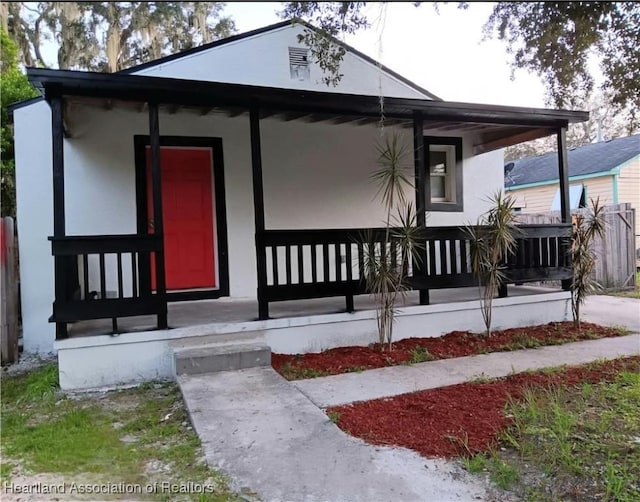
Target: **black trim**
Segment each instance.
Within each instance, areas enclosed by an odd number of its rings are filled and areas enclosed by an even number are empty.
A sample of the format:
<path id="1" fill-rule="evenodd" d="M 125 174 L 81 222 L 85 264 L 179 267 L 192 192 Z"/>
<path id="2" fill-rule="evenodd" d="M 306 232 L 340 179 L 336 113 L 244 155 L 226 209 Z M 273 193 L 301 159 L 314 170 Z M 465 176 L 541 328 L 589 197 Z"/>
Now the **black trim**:
<path id="1" fill-rule="evenodd" d="M 261 152 L 260 119 L 260 110 L 256 104 L 250 108 L 250 136 L 251 148 L 252 182 L 254 205 L 255 242 L 256 250 L 262 249 L 261 244 L 265 228 L 264 194 L 263 187 L 262 159 Z M 256 258 L 256 266 L 258 283 L 257 294 L 260 320 L 269 318 L 268 308 L 268 304 L 264 287 L 267 278 L 266 261 L 266 257 L 263 252 L 257 251 Z"/>
<path id="2" fill-rule="evenodd" d="M 211 148 L 212 152 L 214 184 L 216 236 L 218 255 L 218 289 L 199 289 L 191 291 L 167 291 L 167 301 L 179 301 L 218 298 L 229 295 L 229 281 L 228 248 L 223 147 L 221 138 L 181 136 L 160 136 L 160 146 Z M 136 194 L 136 216 L 138 233 L 147 233 L 148 212 L 147 207 L 146 185 L 147 181 L 146 168 L 145 148 L 150 145 L 148 136 L 135 134 L 134 139 Z M 149 270 L 149 266 L 141 267 L 141 275 L 143 268 Z"/>
<path id="3" fill-rule="evenodd" d="M 562 223 L 568 223 L 572 221 L 570 204 L 569 183 L 569 171 L 567 150 L 566 137 L 567 128 L 562 127 L 557 132 L 557 142 L 558 164 L 560 198 L 561 216 Z M 570 249 L 567 242 L 563 242 L 561 246 L 568 262 L 570 265 Z M 570 291 L 572 287 L 572 280 L 566 279 L 561 282 L 563 290 Z"/>
<path id="4" fill-rule="evenodd" d="M 425 198 L 425 204 L 424 206 L 427 211 L 440 212 L 463 212 L 464 208 L 463 199 L 463 143 L 462 138 L 453 137 L 424 136 L 425 188 L 424 194 Z M 455 156 L 456 160 L 455 171 L 455 203 L 445 202 L 431 201 L 429 162 L 428 154 L 430 150 L 430 145 L 453 145 L 455 148 Z"/>
<path id="5" fill-rule="evenodd" d="M 165 265 L 163 211 L 162 192 L 162 178 L 160 158 L 159 108 L 157 103 L 149 103 L 149 128 L 151 163 L 151 174 L 152 196 L 153 211 L 155 223 L 154 228 L 154 232 L 162 238 L 160 245 L 155 254 L 155 264 L 156 294 L 163 299 L 166 298 L 166 284 Z M 167 314 L 167 305 L 165 300 L 163 307 L 163 311 L 158 314 L 157 322 L 159 330 L 168 328 Z M 102 266 L 100 270 L 105 270 Z M 106 281 L 102 281 L 103 286 Z"/>
<path id="6" fill-rule="evenodd" d="M 228 289 L 226 293 L 216 289 L 193 289 L 195 290 L 177 291 L 167 291 L 167 301 L 170 302 L 191 301 L 211 299 L 217 299 L 222 297 L 229 296 Z"/>
<path id="7" fill-rule="evenodd" d="M 115 73 L 122 74 L 128 74 L 156 66 L 210 49 L 248 38 L 270 31 L 284 27 L 292 23 L 289 21 L 283 21 L 277 23 L 253 30 L 214 41 L 159 58 L 154 60 L 143 63 L 121 70 Z"/>
<path id="8" fill-rule="evenodd" d="M 124 298 L 104 299 L 93 301 L 71 301 L 59 304 L 54 302 L 54 314 L 49 318 L 49 322 L 64 323 L 82 320 L 112 318 L 145 315 L 157 314 L 159 310 L 166 309 L 166 303 L 164 297 L 155 295 L 143 298 Z M 118 317 L 112 317 L 116 312 Z"/>
<path id="9" fill-rule="evenodd" d="M 427 177 L 426 168 L 426 160 L 423 135 L 424 125 L 422 114 L 415 111 L 413 123 L 414 169 L 414 178 L 416 213 L 416 222 L 417 226 L 422 228 L 426 227 L 425 190 L 426 186 L 425 179 Z M 418 250 L 419 256 L 414 259 L 413 266 L 415 270 L 420 270 L 427 260 L 426 248 Z M 421 289 L 419 293 L 419 301 L 421 305 L 425 305 L 429 304 L 429 293 L 428 289 Z"/>
<path id="10" fill-rule="evenodd" d="M 44 96 L 39 96 L 30 98 L 20 101 L 11 104 L 7 106 L 7 108 L 9 115 L 12 115 L 15 110 L 31 105 L 44 100 Z"/>
<path id="11" fill-rule="evenodd" d="M 301 24 L 307 28 L 320 34 L 320 30 L 307 22 L 299 19 L 293 19 L 280 22 L 233 36 L 218 40 L 196 47 L 192 48 L 122 70 L 116 73 L 127 74 L 143 70 L 217 47 L 286 27 L 295 24 Z M 332 42 L 369 63 L 381 69 L 393 77 L 417 91 L 434 100 L 442 100 L 442 99 L 370 57 L 347 44 L 332 36 L 328 35 Z"/>
<path id="12" fill-rule="evenodd" d="M 61 96 L 53 96 L 50 103 L 51 109 L 52 168 L 53 204 L 53 235 L 59 238 L 64 237 L 66 232 L 65 203 L 64 154 L 63 100 Z M 60 257 L 54 257 L 54 276 L 55 292 L 54 313 L 56 309 L 56 304 L 67 298 L 70 293 L 69 289 L 73 287 L 70 283 L 75 282 L 76 276 L 69 275 L 71 260 Z M 56 339 L 65 339 L 68 335 L 66 322 L 56 322 Z"/>
<path id="13" fill-rule="evenodd" d="M 61 92 L 66 96 L 81 96 L 167 104 L 249 109 L 253 103 L 260 103 L 261 109 L 280 111 L 315 113 L 331 116 L 344 115 L 379 118 L 379 96 L 370 96 L 278 88 L 121 74 L 114 74 L 27 68 L 28 79 L 50 99 L 53 92 Z M 421 111 L 425 120 L 457 121 L 490 124 L 501 124 L 555 129 L 567 126 L 569 122 L 580 122 L 588 119 L 589 112 L 542 109 L 400 98 L 385 97 L 385 114 L 388 118 L 413 119 L 414 111 Z"/>

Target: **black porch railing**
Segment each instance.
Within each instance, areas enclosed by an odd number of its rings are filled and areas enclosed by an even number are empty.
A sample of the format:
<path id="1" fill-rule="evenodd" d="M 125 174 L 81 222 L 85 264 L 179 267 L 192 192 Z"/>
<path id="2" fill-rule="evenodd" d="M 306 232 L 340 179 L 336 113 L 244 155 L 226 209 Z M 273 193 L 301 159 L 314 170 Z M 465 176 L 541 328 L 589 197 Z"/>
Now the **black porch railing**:
<path id="1" fill-rule="evenodd" d="M 155 314 L 162 315 L 166 310 L 166 297 L 151 291 L 150 268 L 152 254 L 158 251 L 162 243 L 160 238 L 154 235 L 103 235 L 101 236 L 80 236 L 50 237 L 52 252 L 58 265 L 64 272 L 57 278 L 56 289 L 56 296 L 50 321 L 62 323 L 93 319 L 108 318 L 114 319 L 114 330 L 117 317 Z"/>
<path id="2" fill-rule="evenodd" d="M 260 233 L 257 238 L 258 250 L 265 259 L 266 273 L 257 275 L 267 279 L 258 284 L 258 299 L 261 304 L 261 312 L 268 312 L 268 303 L 276 301 L 341 296 L 345 296 L 347 310 L 353 310 L 353 296 L 367 292 L 363 278 L 365 246 L 375 245 L 380 253 L 384 239 L 384 229 L 355 229 L 305 230 L 271 230 Z M 411 289 L 423 290 L 474 286 L 478 283 L 471 270 L 470 257 L 470 242 L 467 234 L 460 227 L 430 227 L 421 231 L 424 250 L 420 267 L 415 269 L 409 259 L 408 280 Z M 571 279 L 571 270 L 564 252 L 566 239 L 570 236 L 570 224 L 552 225 L 521 225 L 516 252 L 506 261 L 508 283 Z M 388 252 L 395 253 L 393 242 Z"/>
<path id="3" fill-rule="evenodd" d="M 64 323 L 93 319 L 113 319 L 115 331 L 117 318 L 140 315 L 166 316 L 167 295 L 154 292 L 152 285 L 153 255 L 161 249 L 162 241 L 157 235 L 123 235 L 51 237 L 53 255 L 61 272 L 57 277 L 52 322 Z M 303 299 L 345 296 L 347 310 L 353 310 L 353 297 L 367 292 L 363 279 L 366 246 L 376 246 L 376 251 L 397 254 L 397 245 L 392 242 L 388 249 L 383 249 L 385 229 L 356 229 L 306 230 L 271 230 L 258 233 L 257 246 L 266 270 L 259 270 L 258 298 L 261 313 L 268 313 L 268 302 Z M 470 242 L 467 234 L 460 227 L 430 227 L 422 230 L 421 239 L 424 244 L 420 267 L 414 267 L 412 256 L 408 261 L 408 282 L 411 289 L 422 290 L 475 286 L 477 282 L 470 265 Z M 571 269 L 565 257 L 566 240 L 570 235 L 570 224 L 551 225 L 521 225 L 516 252 L 506 260 L 508 283 L 571 279 Z"/>

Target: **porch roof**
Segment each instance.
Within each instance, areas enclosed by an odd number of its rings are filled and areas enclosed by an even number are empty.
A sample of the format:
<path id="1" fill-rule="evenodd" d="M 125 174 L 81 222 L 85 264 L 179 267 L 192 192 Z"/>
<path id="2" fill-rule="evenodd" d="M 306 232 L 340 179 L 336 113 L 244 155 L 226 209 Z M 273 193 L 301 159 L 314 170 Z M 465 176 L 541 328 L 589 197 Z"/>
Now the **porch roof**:
<path id="1" fill-rule="evenodd" d="M 220 109 L 231 115 L 238 115 L 257 105 L 262 112 L 261 117 L 277 115 L 287 120 L 308 119 L 315 122 L 326 120 L 341 123 L 355 121 L 362 123 L 379 121 L 380 115 L 380 97 L 372 96 L 254 86 L 238 84 L 143 76 L 118 73 L 113 74 L 66 70 L 27 68 L 27 77 L 46 99 L 57 96 L 99 103 L 109 106 L 119 102 L 155 103 L 159 105 L 171 105 L 174 111 L 177 107 L 195 107 L 208 110 Z M 415 114 L 421 114 L 426 130 L 467 130 L 478 134 L 479 139 L 474 146 L 474 153 L 481 153 L 552 134 L 560 127 L 565 127 L 570 123 L 587 121 L 589 112 L 532 108 L 388 97 L 384 97 L 384 117 L 410 127 Z"/>

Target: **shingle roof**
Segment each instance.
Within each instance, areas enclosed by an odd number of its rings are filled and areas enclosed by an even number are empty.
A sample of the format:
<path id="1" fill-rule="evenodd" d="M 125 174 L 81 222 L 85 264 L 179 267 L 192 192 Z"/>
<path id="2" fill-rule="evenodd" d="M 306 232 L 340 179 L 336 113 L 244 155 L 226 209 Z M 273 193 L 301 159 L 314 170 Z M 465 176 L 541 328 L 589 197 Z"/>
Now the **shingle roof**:
<path id="1" fill-rule="evenodd" d="M 640 154 L 640 134 L 631 136 L 595 143 L 573 149 L 568 152 L 569 177 L 581 176 L 610 171 L 621 165 Z M 508 168 L 510 163 L 505 164 L 505 187 L 513 187 L 534 183 L 558 180 L 558 159 L 556 151 L 547 154 L 516 160 L 512 169 Z"/>

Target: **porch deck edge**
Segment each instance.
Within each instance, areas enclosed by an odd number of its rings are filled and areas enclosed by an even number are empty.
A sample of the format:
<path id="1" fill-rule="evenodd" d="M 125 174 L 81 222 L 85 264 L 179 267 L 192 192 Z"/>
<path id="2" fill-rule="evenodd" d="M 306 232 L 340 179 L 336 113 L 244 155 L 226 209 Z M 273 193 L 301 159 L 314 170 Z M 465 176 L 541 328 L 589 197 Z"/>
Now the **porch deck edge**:
<path id="1" fill-rule="evenodd" d="M 140 343 L 155 341 L 172 341 L 176 339 L 228 334 L 232 333 L 264 331 L 274 329 L 302 327 L 312 325 L 335 324 L 347 321 L 363 321 L 376 319 L 376 310 L 363 310 L 350 313 L 336 313 L 255 321 L 245 321 L 210 323 L 178 328 L 124 333 L 116 335 L 103 335 L 85 336 L 54 341 L 54 350 L 58 350 Z M 417 305 L 399 308 L 396 317 L 400 318 L 418 315 L 462 311 L 479 308 L 479 300 L 466 301 L 427 305 Z M 540 303 L 570 299 L 570 292 L 562 291 L 493 299 L 493 306 L 497 308 L 505 306 Z"/>
<path id="2" fill-rule="evenodd" d="M 176 378 L 174 353 L 182 348 L 205 347 L 224 341 L 229 343 L 257 337 L 275 352 L 292 354 L 304 352 L 317 352 L 325 349 L 350 345 L 366 345 L 377 339 L 375 311 L 369 310 L 351 314 L 338 314 L 241 323 L 210 324 L 179 329 L 133 333 L 115 337 L 105 335 L 57 341 L 61 389 L 68 390 L 109 388 L 152 380 Z M 456 330 L 482 331 L 484 325 L 477 300 L 446 304 L 406 307 L 397 316 L 394 331 L 395 340 L 419 336 L 435 337 Z M 494 328 L 499 329 L 567 320 L 570 315 L 569 295 L 566 291 L 497 299 L 494 303 Z"/>

